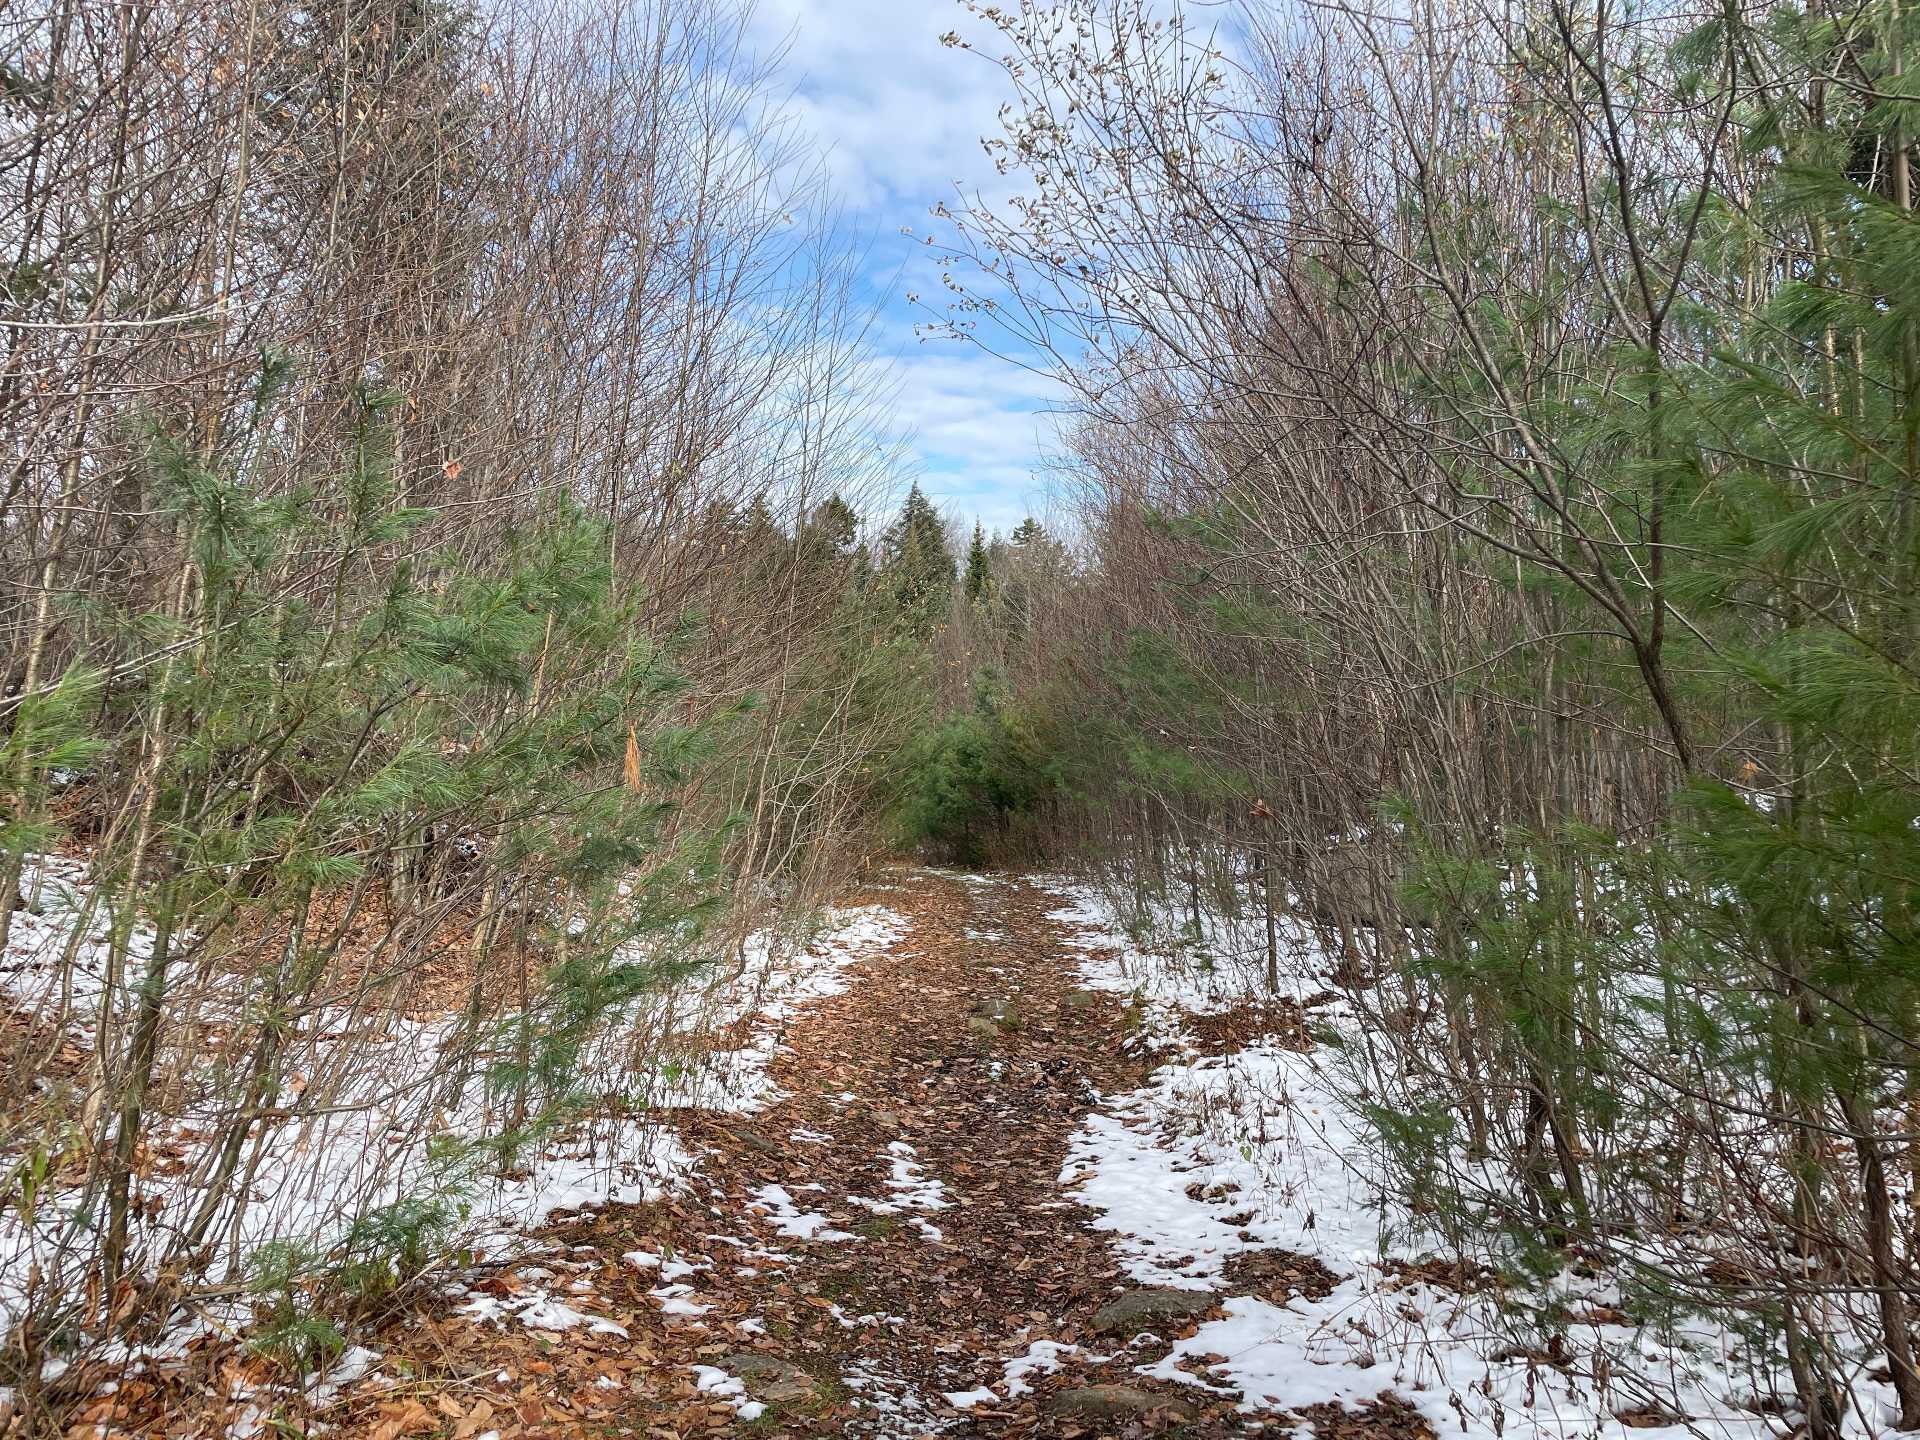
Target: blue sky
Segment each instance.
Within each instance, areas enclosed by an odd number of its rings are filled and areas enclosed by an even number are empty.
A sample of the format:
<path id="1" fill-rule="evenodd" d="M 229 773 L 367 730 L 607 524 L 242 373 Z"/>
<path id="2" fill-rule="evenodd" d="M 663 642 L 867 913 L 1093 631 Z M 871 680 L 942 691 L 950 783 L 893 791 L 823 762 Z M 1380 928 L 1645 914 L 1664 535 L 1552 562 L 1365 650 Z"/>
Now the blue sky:
<path id="1" fill-rule="evenodd" d="M 1004 75 L 981 56 L 940 45 L 938 36 L 952 29 L 973 37 L 986 33 L 954 0 L 758 0 L 752 23 L 753 42 L 764 54 L 784 49 L 792 115 L 819 148 L 835 196 L 846 212 L 847 244 L 860 248 L 869 296 L 882 306 L 874 344 L 897 370 L 896 416 L 911 438 L 920 484 L 959 527 L 978 517 L 989 529 L 1010 530 L 1024 515 L 1048 510 L 1039 461 L 1053 430 L 1047 410 L 1059 393 L 1049 380 L 959 341 L 916 337 L 914 325 L 927 317 L 907 301 L 908 292 L 940 295 L 940 267 L 923 238 L 934 228 L 930 206 L 978 191 L 993 202 L 1009 189 L 981 149 L 981 137 L 998 134 L 997 110 L 1009 96 Z"/>

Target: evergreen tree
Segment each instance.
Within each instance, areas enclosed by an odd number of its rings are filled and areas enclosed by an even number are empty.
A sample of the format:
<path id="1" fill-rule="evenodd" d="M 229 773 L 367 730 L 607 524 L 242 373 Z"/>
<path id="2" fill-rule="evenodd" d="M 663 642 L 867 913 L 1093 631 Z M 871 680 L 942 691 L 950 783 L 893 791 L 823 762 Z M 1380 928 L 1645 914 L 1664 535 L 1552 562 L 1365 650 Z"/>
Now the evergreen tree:
<path id="1" fill-rule="evenodd" d="M 853 508 L 837 495 L 813 507 L 798 524 L 795 538 L 798 563 L 803 572 L 815 575 L 826 573 L 837 575 L 842 585 L 863 583 L 857 545 L 858 522 Z"/>
<path id="2" fill-rule="evenodd" d="M 916 484 L 911 487 L 899 517 L 884 536 L 882 574 L 888 592 L 899 607 L 900 619 L 909 631 L 923 639 L 930 637 L 946 610 L 955 580 L 955 565 L 948 548 L 945 527 L 933 505 Z"/>
<path id="3" fill-rule="evenodd" d="M 987 596 L 990 584 L 989 559 L 982 528 L 976 520 L 967 560 L 964 584 L 965 593 L 969 602 L 976 604 L 983 603 Z"/>
<path id="4" fill-rule="evenodd" d="M 834 495 L 815 508 L 809 518 L 809 527 L 836 555 L 844 557 L 852 552 L 858 529 L 857 518 L 851 506 L 840 496 Z"/>
<path id="5" fill-rule="evenodd" d="M 1007 543 L 996 542 L 989 555 L 993 577 L 993 601 L 998 620 L 1009 636 L 1026 635 L 1036 598 L 1065 573 L 1065 552 L 1039 522 L 1029 515 L 1015 530 Z"/>
<path id="6" fill-rule="evenodd" d="M 902 831 L 915 843 L 966 865 L 1020 855 L 1023 824 L 1039 812 L 1055 790 L 1054 768 L 1045 747 L 997 668 L 987 665 L 972 675 L 969 705 L 922 732 L 907 749 L 898 818 Z"/>

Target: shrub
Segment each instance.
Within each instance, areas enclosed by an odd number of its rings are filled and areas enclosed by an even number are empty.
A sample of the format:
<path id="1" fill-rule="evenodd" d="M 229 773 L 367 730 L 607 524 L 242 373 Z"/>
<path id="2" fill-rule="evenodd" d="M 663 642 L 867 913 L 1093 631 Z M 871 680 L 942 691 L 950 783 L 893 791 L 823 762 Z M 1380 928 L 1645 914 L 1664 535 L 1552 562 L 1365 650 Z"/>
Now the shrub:
<path id="1" fill-rule="evenodd" d="M 974 865 L 1002 857 L 1010 846 L 1011 827 L 1050 799 L 1056 783 L 1049 757 L 1023 712 L 1013 705 L 1003 685 L 990 671 L 975 676 L 973 702 L 968 710 L 954 714 L 910 747 L 905 766 L 901 820 L 907 841 L 956 863 Z"/>

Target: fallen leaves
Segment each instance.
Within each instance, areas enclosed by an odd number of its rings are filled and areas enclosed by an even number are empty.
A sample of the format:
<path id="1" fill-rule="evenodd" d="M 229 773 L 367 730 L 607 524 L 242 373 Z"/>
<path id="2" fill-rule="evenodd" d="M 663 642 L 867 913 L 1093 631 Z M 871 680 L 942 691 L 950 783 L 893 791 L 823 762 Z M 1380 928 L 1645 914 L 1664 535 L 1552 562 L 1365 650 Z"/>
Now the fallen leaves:
<path id="1" fill-rule="evenodd" d="M 1048 892 L 1017 880 L 977 889 L 925 872 L 891 872 L 874 900 L 907 914 L 912 926 L 891 952 L 858 965 L 843 993 L 818 1001 L 794 1020 L 769 1071 L 784 1098 L 751 1118 L 675 1111 L 683 1141 L 706 1156 L 687 1190 L 651 1204 L 575 1214 L 550 1225 L 522 1265 L 492 1264 L 441 1303 L 396 1320 L 370 1342 L 390 1358 L 386 1370 L 352 1385 L 326 1409 L 324 1424 L 346 1440 L 399 1440 L 418 1435 L 529 1440 L 607 1433 L 680 1440 L 734 1430 L 744 1404 L 766 1404 L 771 1435 L 835 1435 L 875 1406 L 890 1406 L 898 1433 L 947 1428 L 956 1415 L 940 1396 L 992 1389 L 965 1423 L 1002 1437 L 1150 1436 L 1174 1421 L 1196 1439 L 1245 1433 L 1232 1400 L 1132 1374 L 1155 1355 L 1151 1345 L 1104 1357 L 1082 1349 L 1094 1317 L 1126 1280 L 1107 1239 L 1057 1183 L 1070 1138 L 1097 1094 L 1138 1086 L 1153 1059 L 1124 1051 L 1120 1002 L 1075 991 L 1075 966 Z M 555 1302 L 618 1320 L 628 1337 L 490 1323 L 451 1313 L 470 1296 Z M 1312 1257 L 1276 1250 L 1237 1257 L 1230 1272 L 1243 1287 L 1271 1298 L 1324 1295 L 1339 1279 Z M 1321 1440 L 1432 1440 L 1411 1408 L 1385 1401 L 1353 1412 L 1308 1413 Z M 1210 1018 L 1212 1044 L 1255 1035 L 1307 1047 L 1307 1006 L 1278 1002 Z M 774 1184 L 852 1239 L 831 1242 L 777 1233 L 778 1216 L 753 1197 Z M 1125 1421 L 1092 1422 L 1060 1397 L 1147 1384 L 1143 1402 Z M 909 1222 L 922 1217 L 896 1188 L 897 1145 L 909 1147 L 920 1193 L 938 1193 L 938 1240 Z M 1058 1368 L 1028 1374 L 1025 1394 L 1006 1397 L 1005 1366 L 1044 1340 L 1060 1348 Z M 698 1383 L 696 1365 L 741 1382 L 724 1395 Z M 985 1009 L 1019 1023 L 971 1025 Z"/>

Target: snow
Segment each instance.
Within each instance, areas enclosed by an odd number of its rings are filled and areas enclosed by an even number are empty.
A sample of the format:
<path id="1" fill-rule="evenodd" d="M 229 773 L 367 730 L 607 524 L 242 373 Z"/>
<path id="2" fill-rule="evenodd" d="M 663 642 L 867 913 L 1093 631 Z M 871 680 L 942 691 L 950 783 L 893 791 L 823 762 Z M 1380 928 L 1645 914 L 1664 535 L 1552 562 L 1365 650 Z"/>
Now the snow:
<path id="1" fill-rule="evenodd" d="M 624 1112 L 565 1127 L 507 1173 L 471 1144 L 499 1134 L 512 1116 L 473 1076 L 473 1041 L 457 1017 L 418 1019 L 364 1000 L 307 1011 L 285 1058 L 276 1120 L 249 1133 L 243 1159 L 251 1183 L 229 1186 L 208 1232 L 228 1238 L 206 1278 L 230 1285 L 265 1243 L 288 1238 L 325 1250 L 358 1218 L 405 1198 L 444 1197 L 452 1226 L 445 1242 L 498 1258 L 525 1249 L 525 1235 L 563 1212 L 657 1201 L 682 1185 L 699 1158 L 665 1121 Z M 809 945 L 796 946 L 771 931 L 749 935 L 737 966 L 638 1000 L 608 1022 L 583 1054 L 582 1092 L 733 1111 L 759 1109 L 778 1097 L 765 1071 L 793 1020 L 807 1005 L 845 989 L 845 968 L 903 933 L 905 919 L 882 906 L 830 911 Z M 0 1000 L 63 1026 L 70 1044 L 86 1052 L 105 1008 L 122 1027 L 154 936 L 135 925 L 121 984 L 108 987 L 110 915 L 79 860 L 33 856 L 25 866 L 9 944 L 0 961 Z M 137 1179 L 138 1245 L 156 1253 L 202 1203 L 212 1151 L 233 1104 L 219 1077 L 220 1055 L 184 1048 L 168 1062 L 182 1068 L 177 1112 L 150 1127 L 148 1145 L 171 1160 Z M 45 1287 L 77 1282 L 95 1241 L 77 1195 L 55 1190 L 43 1195 L 30 1225 L 13 1206 L 0 1213 L 0 1337 L 21 1313 L 29 1276 Z M 748 1039 L 733 1051 L 710 1048 L 672 1072 L 635 1075 L 636 1035 L 693 1034 L 732 1025 Z M 248 974 L 214 975 L 196 996 L 195 1021 L 241 1033 L 259 1007 Z M 194 1335 L 245 1328 L 247 1306 L 230 1302 L 183 1320 L 126 1362 L 170 1357 Z M 539 1295 L 507 1301 L 479 1296 L 477 1312 L 549 1327 L 612 1325 Z"/>
<path id="2" fill-rule="evenodd" d="M 886 1183 L 897 1205 L 920 1210 L 940 1210 L 948 1207 L 943 1182 L 927 1176 L 915 1158 L 917 1151 L 905 1142 L 895 1141 L 887 1146 L 891 1164 L 891 1177 Z"/>
<path id="3" fill-rule="evenodd" d="M 841 1377 L 853 1395 L 852 1406 L 860 1415 L 855 1433 L 883 1436 L 920 1437 L 952 1430 L 958 1422 L 952 1408 L 922 1395 L 913 1381 L 877 1369 L 878 1361 L 853 1364 Z"/>
<path id="4" fill-rule="evenodd" d="M 1007 1358 L 1003 1365 L 1001 1389 L 1008 1400 L 1033 1393 L 1027 1379 L 1029 1375 L 1055 1373 L 1062 1369 L 1065 1358 L 1071 1356 L 1083 1357 L 1089 1365 L 1107 1364 L 1118 1356 L 1090 1354 L 1077 1345 L 1044 1339 L 1032 1342 L 1025 1352 Z M 990 1387 L 982 1386 L 968 1391 L 943 1393 L 943 1398 L 956 1409 L 969 1410 L 976 1407 L 1003 1403 L 1001 1393 Z"/>
<path id="5" fill-rule="evenodd" d="M 1109 1099 L 1087 1119 L 1071 1143 L 1060 1181 L 1099 1214 L 1094 1227 L 1111 1233 L 1130 1275 L 1144 1284 L 1196 1290 L 1216 1290 L 1228 1258 L 1257 1247 L 1332 1252 L 1335 1271 L 1377 1258 L 1381 1241 L 1377 1207 L 1359 1169 L 1365 1153 L 1308 1055 L 1258 1044 L 1226 1058 L 1164 1065 L 1145 1089 Z M 1218 1200 L 1192 1198 L 1192 1189 L 1225 1194 Z"/>
<path id="6" fill-rule="evenodd" d="M 821 1213 L 800 1211 L 789 1191 L 777 1184 L 768 1184 L 752 1194 L 753 1201 L 775 1224 L 777 1233 L 786 1238 L 826 1241 L 850 1241 L 858 1238 L 849 1232 L 834 1228 L 828 1217 Z"/>
<path id="7" fill-rule="evenodd" d="M 384 1357 L 381 1353 L 361 1346 L 351 1346 L 342 1353 L 331 1369 L 324 1374 L 309 1376 L 303 1390 L 308 1403 L 316 1409 L 328 1404 L 347 1388 L 369 1375 Z"/>
<path id="8" fill-rule="evenodd" d="M 1183 967 L 1178 956 L 1145 954 L 1128 940 L 1112 912 L 1086 887 L 1061 885 L 1067 905 L 1053 916 L 1086 954 L 1078 976 L 1086 987 L 1130 996 L 1156 1049 L 1175 1053 L 1138 1091 L 1103 1097 L 1072 1140 L 1060 1180 L 1096 1217 L 1137 1283 L 1219 1293 L 1224 1311 L 1138 1373 L 1237 1398 L 1242 1412 L 1294 1409 L 1331 1401 L 1350 1405 L 1391 1391 L 1418 1408 L 1438 1432 L 1479 1440 L 1619 1434 L 1615 1411 L 1649 1405 L 1690 1418 L 1691 1433 L 1742 1437 L 1790 1431 L 1794 1417 L 1757 1415 L 1744 1401 L 1771 1387 L 1736 1335 L 1711 1323 L 1693 1322 L 1674 1333 L 1596 1323 L 1575 1333 L 1576 1359 L 1565 1367 L 1529 1360 L 1510 1345 L 1513 1326 L 1493 1295 L 1404 1282 L 1379 1264 L 1419 1233 L 1418 1220 L 1387 1201 L 1358 1122 L 1318 1057 L 1262 1042 L 1216 1059 L 1197 1056 L 1182 1034 L 1185 1016 L 1217 1012 L 1257 993 L 1257 973 Z M 1236 1293 L 1225 1274 L 1234 1255 L 1275 1248 L 1314 1257 L 1339 1281 L 1318 1301 L 1294 1293 L 1277 1300 Z M 1592 1310 L 1618 1303 L 1618 1288 L 1604 1277 L 1556 1280 L 1551 1294 L 1505 1298 Z M 1306 931 L 1286 936 L 1301 989 L 1323 961 Z M 1854 1388 L 1867 1414 L 1884 1413 L 1891 1389 L 1859 1375 Z M 1043 1358 L 1031 1352 L 1007 1365 L 1008 1394 Z M 1045 1369 L 1069 1350 L 1043 1341 Z"/>
<path id="9" fill-rule="evenodd" d="M 1062 943 L 1087 955 L 1075 972 L 1083 988 L 1126 998 L 1138 1024 L 1128 1043 L 1129 1050 L 1181 1049 L 1188 1016 L 1223 1014 L 1264 993 L 1265 947 L 1263 931 L 1256 946 L 1236 922 L 1218 919 L 1206 942 L 1193 941 L 1189 928 L 1162 909 L 1137 916 L 1130 927 L 1149 936 L 1143 945 L 1130 937 L 1129 928 L 1100 890 L 1084 883 L 1057 879 L 1042 882 L 1064 904 L 1046 917 L 1063 929 Z M 1282 994 L 1305 995 L 1322 989 L 1314 973 L 1327 963 L 1316 937 L 1296 920 L 1283 919 L 1278 931 L 1283 961 Z"/>
<path id="10" fill-rule="evenodd" d="M 494 1249 L 513 1245 L 520 1234 L 544 1225 L 553 1215 L 620 1204 L 639 1205 L 662 1200 L 695 1164 L 696 1156 L 681 1145 L 673 1131 L 662 1125 L 627 1120 L 600 1127 L 581 1144 L 551 1148 L 537 1158 L 525 1179 L 491 1182 L 474 1212 L 491 1223 L 479 1233 L 480 1243 Z"/>
<path id="11" fill-rule="evenodd" d="M 1262 1041 L 1225 1056 L 1200 1056 L 1186 1038 L 1192 1016 L 1222 1013 L 1261 993 L 1263 961 L 1223 929 L 1224 944 L 1167 941 L 1181 924 L 1165 914 L 1123 920 L 1094 888 L 1061 883 L 1052 919 L 1079 955 L 1077 983 L 1125 999 L 1138 1023 L 1132 1043 L 1166 1059 L 1136 1091 L 1101 1097 L 1070 1141 L 1059 1181 L 1110 1238 L 1131 1281 L 1218 1294 L 1222 1310 L 1138 1373 L 1232 1398 L 1246 1412 L 1365 1401 L 1391 1390 L 1419 1408 L 1437 1432 L 1477 1440 L 1589 1437 L 1619 1430 L 1614 1411 L 1647 1404 L 1690 1417 L 1692 1431 L 1742 1438 L 1791 1429 L 1794 1417 L 1758 1415 L 1742 1401 L 1771 1388 L 1770 1356 L 1753 1357 L 1738 1335 L 1701 1321 L 1672 1334 L 1601 1323 L 1580 1330 L 1569 1366 L 1503 1358 L 1514 1327 L 1493 1296 L 1406 1282 L 1379 1263 L 1406 1250 L 1418 1220 L 1388 1201 L 1365 1134 L 1321 1056 Z M 292 1118 L 253 1139 L 258 1182 L 214 1230 L 237 1238 L 218 1280 L 265 1240 L 290 1236 L 325 1244 L 371 1208 L 442 1182 L 438 1148 L 499 1133 L 502 1115 L 451 1071 L 465 1038 L 454 1023 L 339 1007 L 304 1017 L 315 1056 L 353 1053 L 355 1069 L 290 1076 L 279 1105 Z M 731 1050 L 691 1044 L 674 1066 L 636 1077 L 651 1105 L 752 1113 L 781 1099 L 768 1070 L 803 1007 L 845 990 L 847 968 L 905 933 L 901 915 L 876 906 L 831 913 L 825 930 L 802 950 L 759 934 L 705 984 L 636 1002 L 588 1052 L 589 1088 L 631 1094 L 636 1034 L 739 1038 Z M 515 1173 L 462 1176 L 460 1234 L 491 1257 L 524 1252 L 526 1232 L 560 1213 L 667 1196 L 699 1162 L 667 1121 L 621 1114 L 553 1137 Z M 0 995 L 38 1015 L 65 1015 L 74 1041 L 85 1048 L 104 1006 L 124 1007 L 129 988 L 105 986 L 106 927 L 77 862 L 46 860 L 30 865 L 9 951 L 0 960 Z M 28 1227 L 12 1208 L 0 1217 L 0 1333 L 10 1324 L 30 1272 L 57 1274 L 83 1223 L 56 1192 Z M 143 1206 L 172 1226 L 198 1204 L 195 1176 L 229 1099 L 190 1087 L 173 1135 L 181 1164 L 141 1179 Z M 573 1279 L 564 1300 L 539 1284 L 510 1296 L 467 1292 L 461 1310 L 476 1321 L 627 1337 L 624 1324 L 586 1308 L 591 1287 Z M 944 1235 L 928 1217 L 957 1203 L 909 1144 L 887 1145 L 885 1198 L 847 1197 L 875 1214 L 902 1214 L 929 1241 Z M 1244 1294 L 1227 1279 L 1234 1257 L 1261 1250 L 1294 1251 L 1321 1261 L 1336 1281 L 1323 1298 Z M 859 1239 L 795 1197 L 821 1187 L 764 1184 L 749 1199 L 781 1238 L 824 1243 Z M 621 1258 L 647 1276 L 662 1313 L 695 1320 L 711 1311 L 688 1282 L 711 1263 L 635 1249 Z M 861 1408 L 931 1432 L 949 1424 L 901 1380 L 858 1369 L 846 1377 Z M 999 1390 L 1012 1399 L 1075 1356 L 1092 1366 L 1117 1360 L 1041 1339 L 1004 1361 Z M 239 1304 L 206 1310 L 139 1351 L 106 1351 L 126 1364 L 178 1355 L 194 1336 L 242 1330 L 248 1310 Z M 1304 995 L 1328 962 L 1308 929 L 1284 924 L 1285 987 Z M 1521 1299 L 1593 1310 L 1618 1303 L 1617 1288 L 1604 1276 Z M 749 1421 L 765 1412 L 725 1370 L 694 1366 L 696 1385 Z M 369 1374 L 380 1356 L 357 1348 L 307 1388 L 330 1397 Z M 1855 1372 L 1853 1432 L 1873 1431 L 1891 1389 Z M 995 1388 L 944 1392 L 952 1411 L 998 1404 Z M 793 1264 L 796 1257 L 717 1235 L 743 1258 Z M 847 1329 L 900 1325 L 899 1316 L 843 1314 L 832 1317 Z M 152 938 L 135 930 L 127 967 L 136 980 Z M 793 1129 L 794 1145 L 830 1144 L 826 1133 Z M 235 1428 L 243 1436 L 269 1412 L 258 1405 Z M 527 1269 L 518 1278 L 561 1282 L 555 1271 Z M 986 895 L 1000 881 L 963 876 Z"/>
<path id="12" fill-rule="evenodd" d="M 704 1365 L 693 1365 L 698 1392 L 731 1402 L 739 1419 L 749 1423 L 760 1418 L 767 1410 L 766 1404 L 748 1398 L 743 1381 L 721 1369 Z"/>
<path id="13" fill-rule="evenodd" d="M 897 1140 L 886 1147 L 891 1176 L 886 1183 L 892 1197 L 886 1201 L 850 1193 L 845 1202 L 880 1216 L 900 1215 L 904 1210 L 938 1211 L 949 1206 L 944 1184 L 937 1178 L 927 1176 L 916 1158 L 915 1148 Z M 908 1216 L 907 1223 L 929 1241 L 938 1242 L 944 1240 L 944 1231 L 920 1214 Z"/>
<path id="14" fill-rule="evenodd" d="M 663 1315 L 693 1318 L 709 1313 L 713 1306 L 685 1298 L 694 1293 L 694 1287 L 684 1284 L 672 1284 L 649 1290 L 649 1296 L 659 1302 Z"/>
<path id="15" fill-rule="evenodd" d="M 1033 1387 L 1027 1382 L 1028 1375 L 1057 1373 L 1062 1367 L 1065 1357 L 1085 1355 L 1089 1364 L 1103 1364 L 1115 1357 L 1088 1355 L 1080 1346 L 1048 1340 L 1037 1340 L 1023 1354 L 1009 1358 L 1003 1366 L 1003 1388 L 1009 1398 L 1030 1394 Z"/>
<path id="16" fill-rule="evenodd" d="M 640 1121 L 611 1121 L 557 1142 L 531 1160 L 524 1174 L 508 1178 L 486 1173 L 457 1177 L 431 1153 L 448 1139 L 479 1138 L 498 1128 L 476 1087 L 449 1107 L 433 1105 L 453 1027 L 393 1020 L 386 1035 L 360 1035 L 363 1083 L 334 1093 L 329 1103 L 306 1115 L 292 1098 L 293 1119 L 257 1139 L 256 1184 L 226 1227 L 239 1241 L 214 1279 L 228 1278 L 239 1261 L 273 1238 L 291 1237 L 323 1245 L 343 1232 L 352 1219 L 407 1196 L 454 1190 L 469 1220 L 465 1232 L 473 1245 L 495 1250 L 559 1213 L 614 1203 L 644 1203 L 661 1197 L 694 1160 L 664 1126 Z M 149 1208 L 191 1214 L 200 1202 L 193 1143 L 216 1130 L 226 1101 L 216 1096 L 180 1118 L 176 1131 L 184 1159 L 175 1176 L 156 1175 L 141 1181 L 141 1193 Z M 11 1215 L 0 1220 L 0 1274 L 24 1280 L 35 1259 L 57 1251 L 70 1214 L 55 1195 L 31 1231 Z M 0 1316 L 11 1314 L 21 1296 L 0 1280 Z M 415 1122 L 417 1113 L 439 1109 L 432 1129 Z M 154 1142 L 174 1140 L 161 1128 Z"/>
<path id="17" fill-rule="evenodd" d="M 1226 1302 L 1226 1318 L 1203 1325 L 1193 1337 L 1177 1343 L 1169 1357 L 1141 1369 L 1143 1373 L 1223 1393 L 1239 1392 L 1243 1408 L 1296 1408 L 1334 1399 L 1350 1404 L 1373 1398 L 1406 1382 L 1399 1367 L 1375 1365 L 1363 1369 L 1319 1348 L 1290 1311 L 1252 1297 L 1230 1297 Z M 1206 1365 L 1206 1380 L 1188 1370 L 1189 1357 L 1218 1355 L 1226 1358 Z"/>
<path id="18" fill-rule="evenodd" d="M 525 1328 L 552 1333 L 583 1327 L 593 1334 L 613 1334 L 625 1339 L 630 1333 L 621 1325 L 605 1317 L 582 1312 L 541 1290 L 534 1290 L 524 1295 L 502 1298 L 489 1295 L 474 1295 L 457 1309 L 459 1313 L 477 1322 L 505 1323 L 509 1318 L 517 1319 Z"/>
<path id="19" fill-rule="evenodd" d="M 691 1108 L 741 1114 L 758 1112 L 786 1097 L 768 1077 L 769 1067 L 794 1019 L 810 1004 L 846 991 L 845 971 L 863 957 L 888 948 L 906 932 L 906 918 L 885 907 L 876 905 L 828 911 L 819 938 L 797 954 L 780 945 L 776 935 L 765 931 L 747 938 L 739 966 L 689 998 L 688 1010 L 706 1034 L 750 1021 L 751 1039 L 734 1050 L 704 1050 L 654 1078 L 647 1100 L 656 1108 Z M 832 1137 L 810 1135 L 806 1137 L 818 1144 Z"/>
<path id="20" fill-rule="evenodd" d="M 248 1402 L 223 1429 L 227 1440 L 250 1440 L 264 1429 L 267 1418 L 278 1407 L 274 1402 L 296 1391 L 311 1409 L 318 1411 L 331 1404 L 349 1387 L 373 1373 L 384 1357 L 380 1352 L 358 1346 L 350 1346 L 328 1371 L 308 1374 L 299 1387 L 283 1387 L 269 1384 L 255 1386 L 236 1379 L 230 1388 L 229 1398 Z M 111 1393 L 119 1387 L 109 1381 L 98 1393 Z"/>
<path id="21" fill-rule="evenodd" d="M 876 1312 L 872 1312 L 852 1317 L 838 1303 L 829 1304 L 829 1314 L 843 1329 L 852 1330 L 881 1325 L 897 1328 L 905 1324 L 905 1318 Z"/>

